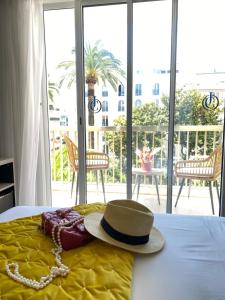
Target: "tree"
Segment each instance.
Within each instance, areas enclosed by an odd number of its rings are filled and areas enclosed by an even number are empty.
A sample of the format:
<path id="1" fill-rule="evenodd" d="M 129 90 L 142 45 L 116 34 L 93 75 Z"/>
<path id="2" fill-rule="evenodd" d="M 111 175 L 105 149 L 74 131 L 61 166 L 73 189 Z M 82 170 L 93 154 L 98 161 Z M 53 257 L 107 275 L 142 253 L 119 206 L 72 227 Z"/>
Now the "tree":
<path id="1" fill-rule="evenodd" d="M 140 107 L 134 108 L 132 115 L 132 124 L 135 128 L 135 126 L 148 126 L 153 125 L 162 126 L 166 126 L 168 122 L 167 118 L 165 114 L 165 109 L 157 106 L 154 102 L 148 102 Z M 125 131 L 126 121 L 125 117 L 120 116 L 114 120 L 114 125 L 117 127 L 123 127 L 123 131 L 118 129 L 116 132 L 110 133 L 110 132 L 106 134 L 106 138 L 108 146 L 109 146 L 109 150 L 115 154 L 115 159 L 119 160 L 122 152 L 122 159 L 124 166 L 126 163 L 126 135 Z M 153 146 L 151 136 L 151 134 L 145 134 L 141 129 L 138 133 L 134 131 L 132 135 L 132 153 L 135 153 L 137 147 L 141 149 L 145 144 L 151 148 Z M 154 139 L 155 142 L 154 147 L 161 147 L 161 133 L 156 132 Z M 136 157 L 137 156 L 133 155 L 133 164 L 135 164 Z"/>
<path id="2" fill-rule="evenodd" d="M 132 125 L 135 126 L 148 126 L 152 125 L 163 126 L 167 126 L 168 122 L 165 112 L 164 108 L 159 107 L 153 102 L 148 102 L 140 107 L 134 108 L 132 114 Z M 114 125 L 117 126 L 126 126 L 126 122 L 125 118 L 121 116 L 114 120 Z M 145 136 L 144 132 L 139 132 L 138 145 L 138 147 L 142 148 L 145 142 L 146 142 L 144 136 Z M 135 134 L 133 134 L 133 143 L 134 147 L 136 147 L 135 138 Z M 159 139 L 156 134 L 155 139 L 157 143 Z M 151 143 L 147 146 L 151 147 L 153 146 Z M 123 133 L 119 133 L 117 135 L 119 136 Z M 124 134 L 124 138 L 125 140 L 125 136 Z M 145 137 L 148 138 L 148 136 Z"/>
<path id="3" fill-rule="evenodd" d="M 103 49 L 101 41 L 96 41 L 93 46 L 89 43 L 86 44 L 84 51 L 85 76 L 85 80 L 88 87 L 88 104 L 92 101 L 95 94 L 95 84 L 100 81 L 104 84 L 109 83 L 113 88 L 116 91 L 118 83 L 120 83 L 123 77 L 125 79 L 125 73 L 121 66 L 122 64 L 120 60 L 116 58 L 110 51 Z M 59 68 L 63 68 L 66 72 L 63 77 L 60 83 L 60 87 L 64 81 L 68 81 L 66 82 L 69 89 L 75 81 L 75 65 L 74 61 L 64 61 L 58 65 Z M 89 110 L 88 121 L 89 126 L 94 125 L 94 112 Z"/>
<path id="4" fill-rule="evenodd" d="M 197 90 L 185 90 L 181 89 L 176 91 L 175 112 L 175 118 L 174 122 L 175 126 L 178 125 L 217 125 L 222 124 L 222 109 L 219 105 L 215 110 L 208 110 L 204 108 L 202 104 L 203 98 L 202 94 Z M 204 132 L 198 132 L 198 144 L 199 154 L 203 155 L 204 142 L 205 140 Z M 195 150 L 195 133 L 189 135 L 189 151 L 188 155 L 194 154 Z M 208 133 L 207 138 L 207 154 L 210 154 L 212 152 L 213 140 L 213 133 Z M 169 113 L 168 110 L 169 100 L 168 96 L 163 96 L 161 100 L 164 106 L 166 118 L 168 120 Z M 187 148 L 186 141 L 187 140 L 186 133 L 182 133 L 180 137 L 180 144 L 183 149 Z M 175 134 L 175 143 L 176 143 L 179 135 Z"/>
<path id="5" fill-rule="evenodd" d="M 175 112 L 175 125 L 215 125 L 222 124 L 221 114 L 222 110 L 219 106 L 214 110 L 208 110 L 202 107 L 202 103 L 203 97 L 201 93 L 197 90 L 185 90 L 181 89 L 176 91 Z M 164 95 L 161 99 L 165 109 L 165 114 L 168 121 L 169 112 L 168 108 L 169 104 L 169 97 Z"/>
<path id="6" fill-rule="evenodd" d="M 59 91 L 58 87 L 56 83 L 49 80 L 48 81 L 48 98 L 50 103 L 54 103 L 54 99 L 55 95 L 59 93 Z"/>
<path id="7" fill-rule="evenodd" d="M 219 107 L 213 111 L 206 110 L 202 106 L 202 102 L 203 98 L 200 92 L 196 90 L 177 90 L 176 95 L 175 118 L 175 126 L 182 125 L 215 125 L 222 124 L 222 109 Z M 165 133 L 163 137 L 166 144 L 166 132 L 168 131 L 169 109 L 169 97 L 164 95 L 161 100 L 162 102 L 162 107 L 156 106 L 154 102 L 149 102 L 137 108 L 133 108 L 132 119 L 132 126 L 149 126 L 154 125 L 161 126 L 165 126 Z M 116 157 L 119 157 L 120 153 L 120 140 L 126 141 L 126 135 L 123 131 L 114 133 L 114 139 L 111 133 L 108 134 L 107 139 L 110 150 L 115 152 Z M 145 142 L 146 137 L 148 147 L 152 147 L 152 141 L 151 134 L 144 134 L 143 132 L 139 132 L 138 147 L 142 148 Z M 190 133 L 189 142 L 189 154 L 192 154 L 195 148 L 195 135 Z M 126 126 L 126 119 L 123 117 L 119 117 L 113 121 L 115 126 Z M 208 155 L 212 151 L 213 139 L 212 133 L 207 135 Z M 198 137 L 198 145 L 201 150 L 204 145 L 204 141 L 205 137 L 203 132 L 199 132 Z M 182 133 L 180 137 L 181 148 L 187 148 L 186 142 L 187 140 L 186 133 Z M 160 133 L 156 133 L 154 137 L 155 142 L 154 147 L 161 147 L 161 138 Z M 135 153 L 136 144 L 135 139 L 135 132 L 132 136 L 133 142 L 133 146 L 132 153 Z M 125 159 L 126 156 L 125 145 L 122 149 L 122 154 Z M 176 133 L 174 143 L 178 143 L 178 137 Z"/>

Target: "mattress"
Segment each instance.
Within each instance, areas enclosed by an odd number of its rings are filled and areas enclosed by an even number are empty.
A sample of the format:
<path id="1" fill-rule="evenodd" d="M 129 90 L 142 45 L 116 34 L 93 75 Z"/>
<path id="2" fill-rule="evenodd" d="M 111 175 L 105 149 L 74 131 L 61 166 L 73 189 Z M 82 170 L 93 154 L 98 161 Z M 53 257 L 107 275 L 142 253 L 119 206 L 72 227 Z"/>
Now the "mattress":
<path id="1" fill-rule="evenodd" d="M 148 255 L 136 255 L 133 273 L 131 300 L 138 300 L 225 300 L 225 218 L 200 216 L 186 216 L 178 215 L 156 214 L 154 224 L 163 234 L 166 242 L 164 248 L 160 253 Z M 38 214 L 44 211 L 54 210 L 57 208 L 23 206 L 19 206 L 10 209 L 0 215 L 0 223 L 17 218 Z"/>

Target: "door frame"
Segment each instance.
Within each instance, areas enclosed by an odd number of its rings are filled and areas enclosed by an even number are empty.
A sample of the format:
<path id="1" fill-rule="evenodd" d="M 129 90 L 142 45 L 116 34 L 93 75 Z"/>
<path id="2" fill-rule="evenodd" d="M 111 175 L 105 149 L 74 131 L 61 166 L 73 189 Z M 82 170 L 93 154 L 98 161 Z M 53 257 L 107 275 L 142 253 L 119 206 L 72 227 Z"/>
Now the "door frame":
<path id="1" fill-rule="evenodd" d="M 80 166 L 79 173 L 79 195 L 80 203 L 87 203 L 86 163 L 86 136 L 85 134 L 86 130 L 84 96 L 84 81 L 83 42 L 83 7 L 119 4 L 127 4 L 127 100 L 127 141 L 126 145 L 127 149 L 127 198 L 132 199 L 132 154 L 131 150 L 132 142 L 132 102 L 133 95 L 132 91 L 133 83 L 133 3 L 160 1 L 168 1 L 166 0 L 74 0 L 72 1 L 66 1 L 47 3 L 43 5 L 44 10 L 60 9 L 71 8 L 75 8 L 75 30 L 76 52 L 76 59 L 77 101 L 78 139 L 79 161 Z M 167 198 L 166 213 L 172 213 L 173 176 L 173 151 L 174 129 L 175 96 L 176 90 L 176 68 L 177 46 L 177 31 L 178 9 L 178 4 L 179 0 L 172 0 L 171 33 L 170 73 L 169 112 L 168 139 L 167 176 Z M 225 167 L 225 149 L 224 145 L 225 137 L 225 108 L 224 111 L 223 138 L 223 148 L 222 169 L 221 182 L 220 205 L 219 216 L 225 216 L 225 177 L 224 173 Z"/>
<path id="2" fill-rule="evenodd" d="M 84 97 L 84 82 L 83 45 L 83 9 L 86 7 L 117 4 L 127 4 L 127 100 L 127 140 L 126 144 L 127 154 L 127 183 L 126 187 L 127 191 L 127 199 L 132 199 L 132 120 L 133 76 L 133 4 L 140 2 L 162 1 L 164 0 L 150 0 L 146 1 L 136 0 L 77 0 L 75 3 L 75 18 L 76 50 L 76 66 L 77 70 L 76 74 L 77 78 L 77 101 L 78 139 L 79 161 L 80 165 L 79 174 L 79 195 L 80 203 L 87 203 L 87 188 L 85 166 L 85 154 L 86 150 L 85 131 L 85 116 Z M 176 80 L 176 56 L 177 34 L 177 22 L 178 0 L 172 0 L 171 53 L 170 65 L 171 69 L 170 80 L 169 123 L 168 146 L 168 165 L 167 170 L 168 174 L 167 179 L 167 202 L 166 213 L 172 213 L 172 197 L 173 159 L 173 148 L 174 126 L 174 112 L 175 102 Z"/>

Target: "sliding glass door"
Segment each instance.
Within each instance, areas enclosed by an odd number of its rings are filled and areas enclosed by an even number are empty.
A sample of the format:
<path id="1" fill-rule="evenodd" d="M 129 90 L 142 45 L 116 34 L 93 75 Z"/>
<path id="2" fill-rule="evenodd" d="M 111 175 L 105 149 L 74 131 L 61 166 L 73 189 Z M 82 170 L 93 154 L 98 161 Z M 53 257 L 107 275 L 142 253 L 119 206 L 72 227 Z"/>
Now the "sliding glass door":
<path id="1" fill-rule="evenodd" d="M 76 93 L 75 56 L 75 48 L 74 7 L 58 9 L 56 5 L 54 9 L 46 9 L 44 14 L 45 30 L 46 58 L 46 63 L 48 78 L 48 107 L 49 127 L 50 149 L 51 158 L 52 198 L 53 206 L 70 206 L 74 205 L 76 196 L 78 171 L 78 160 L 71 156 L 72 149 L 78 149 L 77 116 Z M 65 136 L 67 136 L 71 141 L 66 142 Z M 76 157 L 78 155 L 76 150 Z"/>
<path id="2" fill-rule="evenodd" d="M 222 165 L 222 148 L 224 116 L 225 82 L 225 62 L 224 58 L 225 44 L 224 36 L 225 34 L 225 3 L 221 0 L 206 1 L 200 0 L 196 1 L 192 0 L 179 0 L 178 21 L 177 74 L 175 112 L 174 157 L 175 170 L 173 184 L 174 184 L 173 193 L 173 212 L 176 213 L 201 214 L 207 215 L 212 214 L 219 215 L 219 190 Z"/>
<path id="3" fill-rule="evenodd" d="M 205 210 L 208 195 L 220 194 L 217 185 L 221 174 L 221 150 L 217 157 L 217 167 L 220 171 L 214 171 L 214 165 L 206 164 L 198 172 L 206 171 L 209 180 L 205 180 L 197 174 L 191 178 L 185 177 L 184 171 L 193 171 L 186 163 L 185 170 L 181 169 L 180 161 L 207 159 L 222 142 L 223 129 L 223 88 L 218 86 L 217 81 L 223 82 L 223 67 L 220 63 L 221 51 L 212 45 L 219 44 L 215 39 L 215 33 L 219 31 L 218 37 L 223 36 L 223 18 L 218 18 L 222 21 L 214 22 L 214 26 L 207 27 L 210 10 L 208 6 L 204 16 L 201 12 L 201 3 L 196 4 L 180 0 L 178 9 L 178 1 L 166 1 L 151 1 L 107 4 L 102 2 L 91 4 L 80 3 L 83 35 L 84 89 L 86 128 L 85 140 L 86 146 L 86 175 L 88 202 L 98 200 L 103 201 L 118 198 L 132 198 L 159 212 L 172 212 L 188 214 L 218 214 L 218 201 L 212 211 Z M 111 57 L 108 63 L 120 70 L 116 75 L 106 71 L 102 77 L 98 74 L 105 61 L 99 55 L 103 53 Z M 108 157 L 108 162 L 101 167 L 95 159 L 91 160 L 88 155 L 90 149 Z M 185 201 L 180 194 L 180 186 L 184 186 L 183 194 L 193 192 L 193 199 Z M 188 11 L 192 11 L 194 5 L 196 21 L 190 26 Z M 222 2 L 218 0 L 215 13 L 221 13 Z M 209 61 L 212 66 L 214 79 L 216 72 L 217 80 L 213 80 L 209 75 L 210 71 Z M 200 87 L 197 78 L 204 77 L 205 88 Z M 95 69 L 95 61 L 88 54 L 96 55 L 99 69 Z M 215 72 L 215 56 L 221 70 Z M 180 15 L 178 26 L 178 50 L 177 46 L 177 15 Z M 115 87 L 106 76 L 113 76 Z M 103 187 L 98 184 L 98 178 L 105 183 Z M 200 189 L 203 200 L 198 196 Z M 212 198 L 208 205 L 214 205 Z M 199 204 L 194 208 L 193 201 Z M 219 42 L 223 50 L 223 42 Z M 115 59 L 119 65 L 113 64 Z M 214 41 L 207 46 L 207 42 Z M 180 197 L 179 207 L 177 200 Z M 198 22 L 200 15 L 202 20 Z"/>
<path id="4" fill-rule="evenodd" d="M 173 0 L 153 1 L 97 0 L 93 1 L 77 0 L 74 7 L 67 10 L 47 11 L 45 15 L 46 23 L 47 64 L 48 70 L 52 68 L 53 57 L 66 50 L 68 55 L 60 58 L 55 66 L 55 74 L 50 70 L 49 87 L 49 95 L 56 93 L 48 109 L 58 111 L 55 107 L 60 97 L 63 111 L 69 98 L 73 104 L 64 115 L 60 109 L 60 126 L 51 131 L 52 170 L 53 186 L 65 187 L 66 197 L 70 199 L 69 204 L 74 205 L 78 189 L 79 203 L 107 202 L 113 199 L 132 199 L 140 202 L 149 207 L 155 212 L 167 212 L 172 213 L 218 215 L 221 180 L 224 123 L 225 73 L 225 64 L 222 54 L 225 50 L 224 35 L 224 4 L 222 0 L 208 1 Z M 64 137 L 65 133 L 70 137 L 76 148 L 76 167 L 74 172 L 68 156 L 69 151 Z M 57 77 L 57 88 L 50 82 Z M 53 33 L 58 31 L 58 40 L 54 40 Z M 72 198 L 69 198 L 73 181 L 74 183 Z M 64 28 L 70 19 L 72 23 Z M 73 116 L 67 118 L 72 112 Z"/>
<path id="5" fill-rule="evenodd" d="M 139 2 L 133 4 L 133 90 L 132 113 L 132 166 L 133 188 L 133 199 L 138 201 L 149 207 L 156 212 L 166 212 L 167 190 L 167 170 L 168 136 L 168 112 L 165 103 L 165 97 L 169 98 L 170 84 L 170 57 L 172 1 L 161 1 Z"/>
<path id="6" fill-rule="evenodd" d="M 86 143 L 86 152 L 87 158 L 86 162 L 87 202 L 106 201 L 117 198 L 126 198 L 126 126 L 125 121 L 126 117 L 126 57 L 127 51 L 126 47 L 127 31 L 127 12 L 125 3 L 116 5 L 106 5 L 90 7 L 84 7 L 83 12 L 84 56 L 85 92 Z M 117 126 L 121 126 L 119 132 Z"/>
<path id="7" fill-rule="evenodd" d="M 81 130 L 85 124 L 84 133 L 81 138 L 86 146 L 86 151 L 81 155 L 84 148 L 80 147 L 80 155 L 86 158 L 84 176 L 80 183 L 86 182 L 86 197 L 80 196 L 81 201 L 87 202 L 106 201 L 119 198 L 136 200 L 159 212 L 165 212 L 167 205 L 167 186 L 168 132 L 169 117 L 167 104 L 165 99 L 170 97 L 170 76 L 172 0 L 131 3 L 105 2 L 92 3 L 83 1 L 77 2 L 77 34 L 80 38 L 77 42 L 78 49 L 77 54 L 77 61 L 84 61 L 78 73 L 82 80 L 83 91 L 78 102 L 82 102 L 83 111 L 81 110 L 79 119 L 84 120 Z M 150 155 L 149 164 L 141 155 L 146 151 Z M 99 158 L 94 154 L 97 150 Z"/>

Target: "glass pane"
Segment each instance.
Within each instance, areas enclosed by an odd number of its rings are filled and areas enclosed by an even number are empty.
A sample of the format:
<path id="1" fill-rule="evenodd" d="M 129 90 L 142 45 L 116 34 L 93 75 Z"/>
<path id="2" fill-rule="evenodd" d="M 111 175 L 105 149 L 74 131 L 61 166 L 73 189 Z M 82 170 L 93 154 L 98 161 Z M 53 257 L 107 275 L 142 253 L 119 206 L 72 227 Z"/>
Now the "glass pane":
<path id="1" fill-rule="evenodd" d="M 109 6 L 88 7 L 84 9 L 84 57 L 86 86 L 85 95 L 85 103 L 87 127 L 86 135 L 87 153 L 87 202 L 104 201 L 104 193 L 106 201 L 122 198 L 126 198 L 126 185 L 125 181 L 126 161 L 126 130 L 125 125 L 126 103 L 126 68 L 127 20 L 126 5 L 107 5 Z M 102 187 L 102 179 L 105 183 Z"/>
<path id="2" fill-rule="evenodd" d="M 73 157 L 69 161 L 68 151 L 69 149 L 65 143 L 64 138 L 65 133 L 77 146 L 77 123 L 75 85 L 75 57 L 74 52 L 75 46 L 74 35 L 74 9 L 63 9 L 61 10 L 52 10 L 44 12 L 46 48 L 46 56 L 48 80 L 49 133 L 50 137 L 52 181 L 52 206 L 71 206 L 75 204 L 75 190 L 71 198 L 70 196 L 72 184 L 72 179 L 76 180 L 77 175 L 76 168 Z"/>
<path id="3" fill-rule="evenodd" d="M 177 67 L 176 101 L 175 122 L 174 157 L 175 174 L 174 178 L 173 199 L 173 213 L 190 214 L 211 215 L 213 211 L 212 203 L 216 215 L 218 215 L 219 207 L 216 182 L 220 183 L 221 163 L 221 148 L 217 148 L 222 142 L 223 115 L 225 91 L 224 87 L 225 77 L 225 62 L 224 58 L 225 46 L 225 42 L 224 38 L 225 32 L 225 2 L 222 0 L 200 0 L 196 1 L 192 0 L 179 0 L 178 34 Z M 179 162 L 184 159 L 184 163 Z M 196 160 L 191 163 L 190 160 Z M 180 189 L 181 193 L 178 198 Z"/>
<path id="4" fill-rule="evenodd" d="M 152 1 L 154 2 L 138 3 L 134 4 L 134 38 L 133 42 L 134 56 L 133 72 L 134 76 L 133 97 L 133 115 L 132 154 L 133 193 L 133 199 L 137 200 L 147 206 L 155 212 L 166 212 L 167 188 L 166 174 L 167 156 L 168 113 L 165 99 L 168 99 L 170 80 L 170 46 L 171 24 L 171 1 Z"/>

